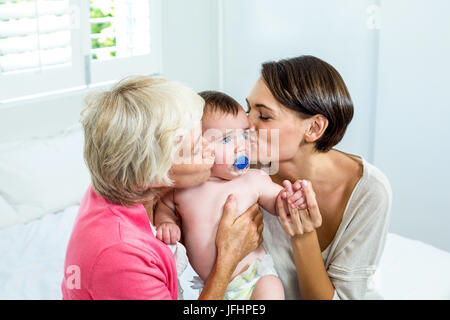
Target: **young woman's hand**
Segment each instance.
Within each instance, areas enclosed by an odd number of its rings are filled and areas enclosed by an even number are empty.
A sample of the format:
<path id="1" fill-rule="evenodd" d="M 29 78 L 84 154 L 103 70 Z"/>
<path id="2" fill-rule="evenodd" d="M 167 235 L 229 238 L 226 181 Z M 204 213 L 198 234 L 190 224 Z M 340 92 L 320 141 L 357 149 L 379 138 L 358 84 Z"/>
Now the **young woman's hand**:
<path id="1" fill-rule="evenodd" d="M 310 182 L 305 180 L 297 180 L 293 185 L 286 179 L 283 183 L 284 188 L 277 197 L 277 210 L 283 227 L 286 233 L 291 237 L 311 232 L 322 225 L 322 218 L 320 212 L 312 186 Z"/>
<path id="2" fill-rule="evenodd" d="M 282 199 L 286 200 L 286 204 L 288 204 L 291 208 L 295 208 L 303 210 L 308 208 L 307 207 L 305 196 L 303 190 L 301 186 L 302 180 L 298 180 L 292 185 L 291 185 L 290 181 L 286 180 L 282 182 L 284 187 L 281 194 Z M 296 186 L 295 189 L 293 186 Z"/>

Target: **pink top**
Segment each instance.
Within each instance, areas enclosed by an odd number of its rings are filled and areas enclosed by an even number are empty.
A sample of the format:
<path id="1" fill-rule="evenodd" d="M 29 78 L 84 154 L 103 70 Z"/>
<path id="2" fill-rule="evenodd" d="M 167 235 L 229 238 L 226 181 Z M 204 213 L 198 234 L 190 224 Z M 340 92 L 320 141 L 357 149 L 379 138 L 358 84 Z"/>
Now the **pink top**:
<path id="1" fill-rule="evenodd" d="M 64 269 L 64 276 L 61 287 L 64 299 L 133 299 L 137 300 L 152 299 L 177 299 L 177 276 L 174 257 L 170 249 L 155 237 L 152 231 L 146 210 L 142 204 L 131 208 L 113 204 L 96 194 L 91 185 L 85 195 L 80 207 L 67 248 Z"/>

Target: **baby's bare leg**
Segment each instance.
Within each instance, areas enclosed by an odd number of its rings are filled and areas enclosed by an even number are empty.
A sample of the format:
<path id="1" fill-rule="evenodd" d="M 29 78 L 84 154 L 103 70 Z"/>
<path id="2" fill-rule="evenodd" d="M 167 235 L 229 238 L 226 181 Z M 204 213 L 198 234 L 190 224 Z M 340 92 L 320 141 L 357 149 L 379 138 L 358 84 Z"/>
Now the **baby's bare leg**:
<path id="1" fill-rule="evenodd" d="M 284 291 L 281 280 L 277 276 L 273 275 L 267 275 L 260 278 L 257 282 L 255 286 L 250 299 L 253 300 L 284 300 L 285 298 Z"/>

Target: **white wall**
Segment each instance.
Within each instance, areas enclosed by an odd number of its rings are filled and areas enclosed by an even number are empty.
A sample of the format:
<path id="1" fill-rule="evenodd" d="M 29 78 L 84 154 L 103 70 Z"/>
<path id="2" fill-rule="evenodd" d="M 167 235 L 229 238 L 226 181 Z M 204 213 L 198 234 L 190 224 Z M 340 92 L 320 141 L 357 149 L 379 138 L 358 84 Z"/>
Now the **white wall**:
<path id="1" fill-rule="evenodd" d="M 343 141 L 338 147 L 349 152 L 359 154 L 372 161 L 372 140 L 374 105 L 373 93 L 374 81 L 374 71 L 376 67 L 376 53 L 374 49 L 376 36 L 376 31 L 367 28 L 367 7 L 375 1 L 365 0 L 349 0 L 345 1 L 327 0 L 316 1 L 304 0 L 282 0 L 278 1 L 266 0 L 224 0 L 223 5 L 223 17 L 224 23 L 223 46 L 224 91 L 232 95 L 245 105 L 245 98 L 260 74 L 261 63 L 268 60 L 275 60 L 303 55 L 314 55 L 333 65 L 341 74 L 348 87 L 355 105 L 355 116 Z"/>
<path id="2" fill-rule="evenodd" d="M 450 101 L 449 97 L 450 83 L 450 2 L 446 0 L 435 1 L 415 0 L 384 0 L 382 4 L 383 23 L 380 33 L 379 77 L 375 143 L 375 164 L 384 171 L 389 178 L 393 189 L 392 231 L 413 238 L 423 240 L 436 246 L 450 251 L 450 124 Z"/>
<path id="3" fill-rule="evenodd" d="M 40 137 L 53 135 L 77 123 L 79 119 L 84 94 L 79 92 L 64 95 L 61 97 L 54 97 L 42 98 L 37 101 L 31 101 L 11 104 L 4 106 L 0 105 L 0 142 L 26 139 L 32 137 Z"/>
<path id="4" fill-rule="evenodd" d="M 209 0 L 162 0 L 162 31 L 163 53 L 163 70 L 162 75 L 166 78 L 183 82 L 189 85 L 197 91 L 212 89 L 217 89 L 218 84 L 217 71 L 217 59 L 218 55 L 217 48 L 217 2 Z"/>

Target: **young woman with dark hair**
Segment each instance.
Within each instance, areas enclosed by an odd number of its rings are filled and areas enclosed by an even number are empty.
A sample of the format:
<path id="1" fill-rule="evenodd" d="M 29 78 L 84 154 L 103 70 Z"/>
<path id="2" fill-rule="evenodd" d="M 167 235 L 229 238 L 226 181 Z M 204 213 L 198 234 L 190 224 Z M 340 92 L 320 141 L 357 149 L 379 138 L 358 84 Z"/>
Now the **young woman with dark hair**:
<path id="1" fill-rule="evenodd" d="M 341 141 L 352 118 L 354 110 L 351 98 L 343 79 L 331 65 L 313 56 L 302 56 L 263 64 L 261 74 L 247 98 L 248 116 L 253 129 L 258 132 L 262 129 L 267 130 L 268 140 L 258 139 L 259 162 L 278 161 L 279 171 L 271 176 L 273 181 L 282 184 L 293 192 L 303 188 L 308 210 L 293 209 L 279 201 L 279 219 L 268 214 L 264 214 L 265 227 L 263 231 L 265 247 L 273 257 L 276 267 L 284 286 L 287 299 L 354 299 L 375 298 L 372 291 L 373 277 L 384 247 L 388 228 L 391 199 L 390 185 L 384 174 L 360 156 L 345 153 L 334 148 Z M 263 150 L 272 150 L 272 133 L 278 133 L 278 153 L 265 157 Z M 288 182 L 299 179 L 304 182 L 292 185 Z M 297 200 L 291 197 L 288 202 Z"/>

